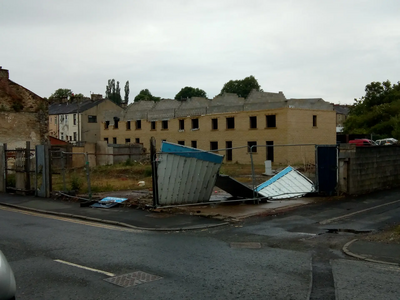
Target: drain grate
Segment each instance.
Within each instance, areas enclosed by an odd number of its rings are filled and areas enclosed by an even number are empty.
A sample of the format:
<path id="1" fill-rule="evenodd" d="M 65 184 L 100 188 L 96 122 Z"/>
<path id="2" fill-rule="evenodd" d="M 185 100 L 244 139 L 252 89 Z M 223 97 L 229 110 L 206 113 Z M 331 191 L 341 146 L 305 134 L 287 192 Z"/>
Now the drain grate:
<path id="1" fill-rule="evenodd" d="M 104 279 L 106 281 L 119 286 L 123 287 L 127 287 L 134 286 L 153 281 L 157 280 L 162 279 L 162 277 L 144 272 L 140 271 L 135 272 L 121 275 L 108 278 Z"/>
<path id="2" fill-rule="evenodd" d="M 230 245 L 231 248 L 242 248 L 257 249 L 261 248 L 261 244 L 258 242 L 231 242 Z"/>

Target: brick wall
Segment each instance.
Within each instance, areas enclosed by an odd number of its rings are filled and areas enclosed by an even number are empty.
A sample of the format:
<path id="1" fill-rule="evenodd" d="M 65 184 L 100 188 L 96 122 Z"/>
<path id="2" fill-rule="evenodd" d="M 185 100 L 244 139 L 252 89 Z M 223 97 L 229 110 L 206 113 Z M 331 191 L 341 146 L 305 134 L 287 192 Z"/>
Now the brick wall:
<path id="1" fill-rule="evenodd" d="M 344 193 L 353 195 L 369 193 L 373 191 L 392 187 L 399 186 L 400 182 L 400 146 L 359 147 L 348 145 L 341 145 L 339 151 L 339 190 Z"/>

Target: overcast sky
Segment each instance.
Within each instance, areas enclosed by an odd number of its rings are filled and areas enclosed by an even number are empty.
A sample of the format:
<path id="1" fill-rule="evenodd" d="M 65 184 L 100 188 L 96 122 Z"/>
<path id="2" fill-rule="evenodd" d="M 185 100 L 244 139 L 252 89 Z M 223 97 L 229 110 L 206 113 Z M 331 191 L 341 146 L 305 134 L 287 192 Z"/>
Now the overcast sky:
<path id="1" fill-rule="evenodd" d="M 149 89 L 153 95 L 164 98 L 172 98 L 185 86 L 197 87 L 205 90 L 209 98 L 214 98 L 228 80 L 242 79 L 253 74 L 265 92 L 283 92 L 287 98 L 320 98 L 333 103 L 352 104 L 355 98 L 363 97 L 365 85 L 373 81 L 389 80 L 393 83 L 400 81 L 400 0 L 394 0 L 258 0 L 84 0 L 1 0 L 0 5 L 0 66 L 10 71 L 10 79 L 20 84 L 43 97 L 49 97 L 57 88 L 67 88 L 87 96 L 91 93 L 104 94 L 108 78 L 120 81 L 122 98 L 125 81 L 130 81 L 130 103 L 141 89 Z"/>

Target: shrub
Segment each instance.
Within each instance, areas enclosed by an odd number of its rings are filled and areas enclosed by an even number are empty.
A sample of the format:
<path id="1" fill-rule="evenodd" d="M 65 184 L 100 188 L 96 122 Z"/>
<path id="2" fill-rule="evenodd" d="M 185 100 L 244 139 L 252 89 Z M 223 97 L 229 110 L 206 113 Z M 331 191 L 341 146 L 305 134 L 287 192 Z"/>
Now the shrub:
<path id="1" fill-rule="evenodd" d="M 71 190 L 79 192 L 83 185 L 83 179 L 80 177 L 75 173 L 73 173 L 71 177 Z"/>

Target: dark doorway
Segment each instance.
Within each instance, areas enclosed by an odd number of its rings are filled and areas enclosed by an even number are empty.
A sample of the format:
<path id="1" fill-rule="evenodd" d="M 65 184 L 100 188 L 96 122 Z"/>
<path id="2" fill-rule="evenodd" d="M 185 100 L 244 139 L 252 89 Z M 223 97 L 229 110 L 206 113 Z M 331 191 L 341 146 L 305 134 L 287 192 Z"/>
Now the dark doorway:
<path id="1" fill-rule="evenodd" d="M 227 147 L 226 154 L 226 161 L 232 161 L 233 158 L 231 157 L 233 156 L 232 153 L 232 149 L 228 149 L 228 148 L 232 148 L 232 141 L 226 141 L 226 149 Z"/>
<path id="2" fill-rule="evenodd" d="M 272 141 L 267 141 L 266 143 L 267 147 L 266 152 L 266 160 L 270 160 L 272 163 L 274 160 L 274 146 L 273 148 L 274 142 Z"/>
<path id="3" fill-rule="evenodd" d="M 330 195 L 334 195 L 336 190 L 337 180 L 337 145 L 317 145 L 316 148 L 316 158 L 317 186 L 319 194 Z"/>

